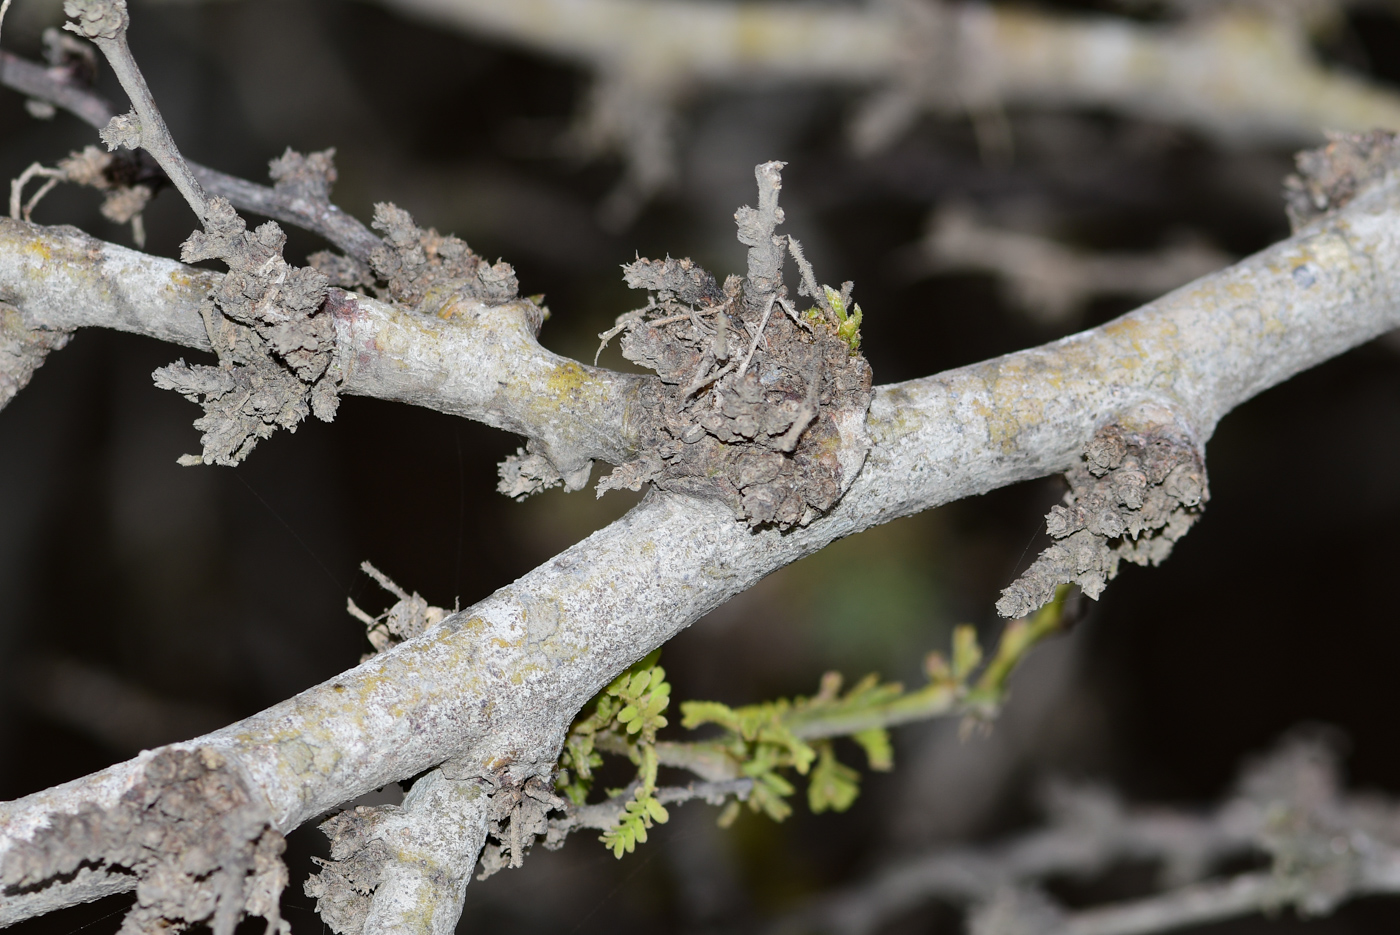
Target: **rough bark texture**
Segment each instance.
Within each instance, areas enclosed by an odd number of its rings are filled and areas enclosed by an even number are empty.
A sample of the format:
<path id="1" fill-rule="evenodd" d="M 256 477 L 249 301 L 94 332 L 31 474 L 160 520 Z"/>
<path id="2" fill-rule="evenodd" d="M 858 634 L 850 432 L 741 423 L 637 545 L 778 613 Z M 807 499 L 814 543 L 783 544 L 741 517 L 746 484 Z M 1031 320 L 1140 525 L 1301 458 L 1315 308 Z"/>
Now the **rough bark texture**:
<path id="1" fill-rule="evenodd" d="M 213 750 L 167 748 L 145 759 L 139 776 L 111 807 L 99 807 L 89 802 L 75 813 L 58 816 L 32 838 L 6 851 L 0 869 L 0 882 L 8 892 L 22 892 L 85 869 L 129 876 L 136 885 L 138 901 L 121 926 L 122 935 L 172 929 L 178 931 L 198 923 L 208 924 L 217 935 L 230 935 L 245 910 L 268 918 L 269 931 L 289 932 L 277 908 L 288 877 L 281 859 L 283 836 L 269 826 L 265 805 L 232 764 Z"/>
<path id="2" fill-rule="evenodd" d="M 14 306 L 0 301 L 0 408 L 4 407 L 18 392 L 26 386 L 49 352 L 60 349 L 67 344 L 72 331 L 26 327 L 23 317 Z"/>
<path id="3" fill-rule="evenodd" d="M 1288 240 L 1099 328 L 984 363 L 875 390 L 866 425 L 871 444 L 864 468 L 832 511 L 788 532 L 743 525 L 723 504 L 655 492 L 624 517 L 477 604 L 326 683 L 222 730 L 0 806 L 0 859 L 53 838 L 66 816 L 116 813 L 127 791 L 141 786 L 152 756 L 197 749 L 223 758 L 265 807 L 269 827 L 280 833 L 365 792 L 451 760 L 456 775 L 488 777 L 518 787 L 548 777 L 573 715 L 622 669 L 775 569 L 860 529 L 1010 483 L 1071 469 L 1099 430 L 1145 404 L 1161 405 L 1203 442 L 1226 412 L 1268 387 L 1400 324 L 1400 192 L 1390 177 Z M 538 350 L 528 303 L 458 306 L 464 315 L 435 319 L 358 299 L 335 315 L 347 384 L 501 423 L 526 424 L 542 435 L 581 430 L 558 419 L 569 404 L 595 416 L 582 435 L 599 434 L 609 394 L 633 385 Z M 195 308 L 214 277 L 99 244 L 79 235 L 5 221 L 0 227 L 0 296 L 25 315 L 27 326 L 101 323 L 203 343 Z M 0 924 L 137 884 L 133 877 L 104 870 L 126 842 L 105 839 L 86 875 L 0 894 Z M 602 404 L 550 385 L 547 375 L 563 373 L 603 396 Z M 189 814 L 205 814 L 205 805 L 186 803 Z"/>
<path id="4" fill-rule="evenodd" d="M 781 162 L 758 165 L 759 208 L 743 207 L 735 215 L 740 242 L 749 246 L 747 277 L 729 276 L 722 291 L 712 275 L 688 260 L 638 260 L 623 267 L 627 283 L 652 293 L 647 307 L 619 318 L 623 356 L 658 373 L 663 387 L 645 400 L 652 414 L 640 455 L 599 482 L 598 491 L 654 483 L 658 489 L 724 502 L 741 519 L 753 526 L 772 524 L 782 529 L 809 522 L 830 509 L 858 475 L 869 444 L 863 428 L 871 397 L 871 370 L 858 351 L 858 318 L 849 320 L 844 309 L 852 284 L 848 283 L 839 319 L 829 301 L 799 312 L 788 302 L 782 273 L 789 239 L 774 232 L 784 217 L 778 202 Z M 813 282 L 802 291 L 816 299 L 822 290 Z M 850 320 L 850 335 L 844 337 L 839 327 Z M 814 277 L 804 259 L 802 272 L 808 280 Z"/>
<path id="5" fill-rule="evenodd" d="M 1191 429 L 1177 421 L 1170 410 L 1154 403 L 1131 410 L 1097 432 L 1085 448 L 1083 462 L 1066 473 L 1070 488 L 1063 505 L 1054 507 L 1047 516 L 1047 530 L 1058 542 L 1046 549 L 1020 578 L 1005 590 L 996 608 L 1005 617 L 1023 617 L 1049 602 L 1059 584 L 1074 583 L 1090 598 L 1097 599 L 1123 559 L 1140 565 L 1159 564 L 1169 556 L 1173 543 L 1188 531 L 1209 497 L 1202 446 L 1193 438 Z"/>
<path id="6" fill-rule="evenodd" d="M 331 839 L 331 861 L 320 861 L 323 870 L 306 882 L 305 893 L 318 899 L 318 910 L 328 926 L 339 935 L 357 935 L 364 931 L 428 935 L 449 935 L 455 930 L 470 875 L 486 835 L 486 819 L 492 805 L 489 785 L 476 779 L 453 779 L 436 769 L 415 782 L 401 806 L 363 807 L 336 815 L 321 826 Z"/>
<path id="7" fill-rule="evenodd" d="M 541 348 L 536 339 L 544 311 L 527 299 L 491 306 L 469 296 L 448 293 L 418 312 L 332 288 L 325 308 L 334 321 L 336 354 L 331 369 L 339 376 L 339 392 L 410 403 L 473 419 L 526 436 L 576 490 L 585 483 L 594 457 L 619 465 L 633 458 L 643 414 L 639 398 L 655 378 L 616 373 L 580 364 Z M 0 218 L 0 298 L 19 310 L 22 326 L 28 330 L 69 331 L 79 327 L 100 326 L 144 335 L 202 351 L 212 350 L 203 315 L 207 296 L 222 284 L 224 276 L 100 241 L 72 228 L 51 228 Z"/>

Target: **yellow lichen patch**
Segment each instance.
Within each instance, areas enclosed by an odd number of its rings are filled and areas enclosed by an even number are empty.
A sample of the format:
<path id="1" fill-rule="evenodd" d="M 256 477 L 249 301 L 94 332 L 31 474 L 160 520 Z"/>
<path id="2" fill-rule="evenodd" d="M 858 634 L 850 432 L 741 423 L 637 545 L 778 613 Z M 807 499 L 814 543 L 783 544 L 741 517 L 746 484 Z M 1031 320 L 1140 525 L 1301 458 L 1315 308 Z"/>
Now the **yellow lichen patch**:
<path id="1" fill-rule="evenodd" d="M 25 252 L 39 257 L 46 262 L 52 260 L 52 249 L 46 242 L 41 239 L 34 239 L 24 246 Z"/>
<path id="2" fill-rule="evenodd" d="M 588 374 L 581 365 L 572 361 L 564 361 L 555 367 L 547 379 L 547 387 L 550 394 L 557 396 L 569 395 L 577 399 L 592 381 Z"/>
<path id="3" fill-rule="evenodd" d="M 452 298 L 442 304 L 436 313 L 436 317 L 445 320 L 450 320 L 456 318 L 464 321 L 466 317 L 462 309 L 460 300 L 456 298 Z"/>
<path id="4" fill-rule="evenodd" d="M 454 629 L 460 633 L 475 634 L 485 630 L 487 624 L 481 617 L 473 617 L 457 624 Z"/>
<path id="5" fill-rule="evenodd" d="M 759 57 L 770 48 L 781 37 L 776 36 L 773 27 L 771 11 L 768 7 L 756 7 L 738 6 L 736 10 L 735 21 L 735 50 L 742 61 L 750 61 Z"/>
<path id="6" fill-rule="evenodd" d="M 400 326 L 396 321 L 383 326 L 375 336 L 375 347 L 383 355 L 395 358 L 401 358 L 415 347 L 416 342 L 409 336 L 406 329 Z"/>
<path id="7" fill-rule="evenodd" d="M 519 686 L 530 676 L 539 672 L 544 671 L 543 667 L 535 663 L 525 663 L 515 669 L 508 678 L 513 685 Z"/>

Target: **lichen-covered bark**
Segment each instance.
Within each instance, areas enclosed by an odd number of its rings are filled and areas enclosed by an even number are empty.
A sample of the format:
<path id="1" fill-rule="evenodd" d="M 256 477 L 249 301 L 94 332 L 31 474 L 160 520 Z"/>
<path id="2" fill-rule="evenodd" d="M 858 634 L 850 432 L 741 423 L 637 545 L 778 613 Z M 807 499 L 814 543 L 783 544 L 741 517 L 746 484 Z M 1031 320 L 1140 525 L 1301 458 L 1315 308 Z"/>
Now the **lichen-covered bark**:
<path id="1" fill-rule="evenodd" d="M 619 464 L 631 459 L 644 415 L 638 398 L 653 378 L 611 372 L 581 364 L 545 350 L 535 340 L 544 312 L 527 299 L 494 305 L 455 292 L 429 297 L 429 304 L 417 312 L 332 288 L 326 310 L 333 315 L 336 357 L 329 367 L 339 381 L 339 392 L 405 402 L 481 421 L 532 438 L 575 489 L 584 485 L 592 458 Z M 20 324 L 30 331 L 64 332 L 95 325 L 145 335 L 200 351 L 212 350 L 202 314 L 207 296 L 223 282 L 223 275 L 105 243 L 69 227 L 46 227 L 0 218 L 0 300 L 19 310 Z"/>
<path id="2" fill-rule="evenodd" d="M 722 505 L 666 494 L 649 496 L 628 515 L 439 626 L 260 714 L 174 749 L 208 749 L 235 765 L 266 804 L 270 827 L 282 832 L 355 796 L 451 759 L 462 770 L 524 782 L 551 770 L 567 726 L 580 707 L 623 668 L 778 567 L 871 525 L 1014 482 L 1070 469 L 1098 429 L 1145 402 L 1165 406 L 1203 442 L 1223 415 L 1252 395 L 1400 324 L 1400 192 L 1394 180 L 1363 195 L 1284 242 L 1099 328 L 1036 348 L 920 380 L 877 388 L 867 421 L 872 446 L 863 469 L 832 512 L 790 532 L 744 526 Z M 428 340 L 472 342 L 472 333 L 503 334 L 507 354 L 529 329 L 482 309 L 466 309 L 467 321 L 424 322 L 356 300 L 365 310 L 336 315 L 367 359 L 347 364 L 367 386 L 388 383 L 399 367 L 381 350 Z M 139 780 L 150 753 L 91 776 L 0 806 L 0 862 L 18 847 L 51 835 L 59 816 L 112 809 Z M 65 275 L 74 290 L 100 297 L 97 273 L 47 269 L 12 259 L 47 250 L 38 228 L 5 222 L 0 253 L 4 296 L 25 314 L 59 301 Z M 0 894 L 0 924 L 110 891 L 121 881 L 97 872 L 61 885 Z M 403 349 L 404 397 L 440 389 L 468 412 L 482 411 L 488 392 L 464 375 L 425 377 L 444 357 Z M 124 262 L 129 276 L 155 282 L 124 287 L 119 303 L 100 298 L 97 307 L 128 315 L 137 291 L 158 302 L 181 266 L 120 255 L 97 244 L 98 270 Z M 608 386 L 594 371 L 566 362 L 582 384 Z"/>
<path id="3" fill-rule="evenodd" d="M 488 784 L 475 779 L 452 779 L 437 769 L 416 781 L 400 806 L 383 806 L 343 812 L 321 826 L 331 839 L 331 861 L 320 861 L 323 869 L 309 880 L 304 891 L 318 900 L 318 909 L 332 930 L 343 935 L 357 935 L 364 931 L 410 935 L 450 935 L 455 930 L 470 875 L 484 840 L 491 803 Z"/>
<path id="4" fill-rule="evenodd" d="M 168 930 L 178 931 L 203 922 L 218 935 L 230 935 L 246 909 L 267 919 L 269 934 L 287 935 L 289 928 L 281 919 L 278 904 L 288 874 L 282 860 L 283 836 L 269 826 L 265 804 L 233 764 L 211 749 L 168 748 L 143 759 L 139 773 L 113 804 L 86 804 L 74 813 L 55 816 L 46 831 L 7 850 L 0 861 L 0 884 L 7 893 L 26 891 L 87 869 L 130 877 L 137 890 L 136 905 L 123 922 L 122 935 Z"/>
<path id="5" fill-rule="evenodd" d="M 1073 583 L 1094 600 L 1116 574 L 1120 561 L 1157 565 L 1167 558 L 1175 541 L 1189 530 L 1209 496 L 1203 450 L 1194 437 L 1191 428 L 1178 422 L 1170 410 L 1153 402 L 1129 410 L 1099 430 L 1084 450 L 1083 462 L 1065 474 L 1071 488 L 1063 504 L 1053 507 L 1047 517 L 1047 531 L 1058 541 L 1043 551 L 1033 564 L 1004 592 L 996 607 L 1004 617 L 1024 617 L 1050 601 L 1059 585 Z"/>
<path id="6" fill-rule="evenodd" d="M 0 408 L 4 407 L 16 394 L 28 384 L 34 373 L 43 363 L 48 353 L 65 346 L 71 335 L 71 331 L 27 327 L 23 317 L 15 307 L 0 301 Z"/>

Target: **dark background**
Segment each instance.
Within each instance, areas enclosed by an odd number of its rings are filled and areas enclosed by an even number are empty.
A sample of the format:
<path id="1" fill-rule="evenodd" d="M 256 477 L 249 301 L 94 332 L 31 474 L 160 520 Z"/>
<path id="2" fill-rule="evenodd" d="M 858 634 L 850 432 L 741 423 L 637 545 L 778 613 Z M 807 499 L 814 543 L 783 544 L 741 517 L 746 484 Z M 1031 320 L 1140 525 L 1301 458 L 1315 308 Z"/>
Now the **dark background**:
<path id="1" fill-rule="evenodd" d="M 1090 112 L 1010 113 L 1018 149 L 1011 165 L 985 164 L 966 120 L 924 120 L 883 155 L 856 159 L 841 142 L 854 95 L 820 87 L 702 94 L 682 113 L 679 182 L 622 231 L 599 225 L 597 208 L 621 175 L 618 162 L 582 159 L 560 144 L 589 76 L 539 56 L 434 30 L 371 4 L 322 0 L 249 0 L 191 5 L 135 4 L 131 42 L 176 138 L 191 159 L 259 181 L 282 148 L 338 148 L 337 203 L 364 219 L 384 199 L 516 266 L 524 292 L 547 294 L 546 346 L 586 360 L 614 316 L 641 303 L 621 282 L 618 266 L 637 254 L 691 256 L 721 276 L 744 266 L 731 214 L 753 198 L 752 165 L 784 158 L 787 223 L 827 281 L 854 279 L 876 382 L 905 380 L 1049 340 L 1133 308 L 1132 297 L 1102 297 L 1073 322 L 1048 327 L 1009 304 L 988 275 L 917 276 L 909 261 L 930 209 L 955 199 L 995 212 L 1033 201 L 1065 241 L 1094 249 L 1154 248 L 1184 230 L 1240 256 L 1288 234 L 1277 191 L 1292 162 L 1289 150 L 1223 149 L 1182 129 Z M 555 932 L 748 930 L 899 855 L 951 842 L 989 839 L 1035 824 L 1034 789 L 1048 776 L 1102 779 L 1133 800 L 1203 806 L 1226 791 L 1240 762 L 1301 722 L 1333 723 L 1350 738 L 1349 774 L 1354 784 L 1400 794 L 1393 696 L 1400 642 L 1393 614 L 1400 488 L 1400 360 L 1384 339 L 1300 376 L 1228 415 L 1209 444 L 1210 509 L 1162 569 L 1127 568 L 1073 633 L 1042 649 L 1018 678 L 1011 706 L 991 736 L 958 741 L 955 723 L 914 726 L 897 733 L 895 773 L 867 778 L 861 801 L 844 816 L 797 814 L 780 827 L 750 815 L 721 833 L 706 805 L 686 806 L 637 853 L 617 862 L 586 834 L 469 890 L 463 927 Z M 177 467 L 175 457 L 197 449 L 196 407 L 151 385 L 150 372 L 186 352 L 140 338 L 91 330 L 53 357 L 0 417 L 0 800 L 23 795 L 256 711 L 353 665 L 367 647 L 344 599 L 379 611 L 386 597 L 356 567 L 364 558 L 437 604 L 472 603 L 624 512 L 636 497 L 550 492 L 518 505 L 494 493 L 495 465 L 519 440 L 432 412 L 350 397 L 331 426 L 313 421 L 267 441 L 238 469 Z M 995 635 L 994 599 L 1043 546 L 1042 517 L 1064 488 L 1048 478 L 962 502 L 850 538 L 776 575 L 677 638 L 663 656 L 678 697 L 742 703 L 812 691 L 826 668 L 919 681 L 917 660 L 966 620 Z M 0 89 L 0 178 L 96 141 L 75 119 L 32 120 L 19 95 Z M 1359 13 L 1321 52 L 1388 82 L 1400 75 L 1400 21 Z M 1318 922 L 1244 920 L 1230 930 L 1391 931 L 1400 919 L 1400 901 L 1369 899 Z M 129 245 L 129 231 L 101 219 L 93 191 L 59 188 L 34 215 Z M 16 929 L 27 934 L 116 931 L 126 896 L 37 919 Z M 53 0 L 18 0 L 3 29 L 6 48 L 38 58 L 40 29 L 62 19 Z M 287 912 L 298 932 L 320 926 L 299 886 L 322 842 L 311 826 L 292 834 Z M 172 191 L 146 211 L 150 250 L 173 256 L 194 220 Z M 891 930 L 953 932 L 957 916 L 929 907 Z M 312 236 L 293 231 L 289 259 L 322 247 Z"/>

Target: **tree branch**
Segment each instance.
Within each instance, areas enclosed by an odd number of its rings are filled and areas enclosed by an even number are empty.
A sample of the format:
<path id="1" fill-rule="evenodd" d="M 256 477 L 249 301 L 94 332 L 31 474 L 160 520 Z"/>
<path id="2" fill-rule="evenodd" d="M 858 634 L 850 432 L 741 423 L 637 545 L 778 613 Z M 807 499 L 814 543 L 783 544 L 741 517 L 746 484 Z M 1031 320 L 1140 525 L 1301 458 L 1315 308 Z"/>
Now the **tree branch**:
<path id="1" fill-rule="evenodd" d="M 406 310 L 363 296 L 334 290 L 328 308 L 334 319 L 340 392 L 420 405 L 476 420 L 532 438 L 562 473 L 585 471 L 595 457 L 619 464 L 632 458 L 641 399 L 654 378 L 613 372 L 578 363 L 541 348 L 535 337 L 544 313 L 526 299 L 495 306 L 461 298 L 433 315 Z M 148 336 L 198 350 L 211 350 L 201 309 L 224 276 L 96 240 L 71 228 L 49 228 L 0 218 L 0 298 L 17 308 L 24 328 L 33 333 L 66 333 L 80 327 L 101 326 Z"/>
<path id="2" fill-rule="evenodd" d="M 1040 347 L 920 380 L 876 389 L 866 422 L 871 448 L 851 487 L 829 513 L 785 531 L 738 522 L 724 503 L 655 492 L 623 518 L 483 601 L 326 683 L 218 732 L 142 755 L 97 774 L 0 806 L 0 925 L 138 884 L 131 875 L 110 869 L 124 860 L 162 874 L 167 851 L 137 848 L 132 828 L 184 820 L 182 835 L 213 822 L 230 843 L 221 872 L 230 887 L 246 872 L 260 894 L 281 833 L 355 796 L 450 761 L 455 776 L 488 778 L 498 788 L 529 789 L 547 783 L 569 724 L 582 706 L 623 669 L 759 579 L 845 535 L 961 497 L 1074 467 L 1101 429 L 1144 407 L 1167 412 L 1201 446 L 1227 411 L 1260 391 L 1400 324 L 1400 181 L 1384 170 L 1390 149 L 1368 138 L 1379 161 L 1361 164 L 1347 185 L 1314 186 L 1307 204 L 1320 213 L 1290 239 L 1099 328 Z M 639 382 L 556 358 L 531 343 L 539 312 L 529 303 L 454 306 L 447 318 L 433 318 L 346 295 L 335 299 L 336 359 L 348 385 L 394 398 L 421 400 L 497 425 L 556 433 L 583 446 L 558 414 L 573 406 L 583 415 Z M 0 293 L 34 327 L 63 329 L 97 322 L 201 346 L 196 308 L 216 275 L 105 245 L 75 233 L 8 221 L 0 225 Z M 241 805 L 226 814 L 182 790 L 185 782 L 216 785 Z M 597 417 L 582 433 L 602 434 Z M 176 800 L 199 809 L 180 815 Z M 142 803 L 165 802 L 158 814 Z"/>
<path id="3" fill-rule="evenodd" d="M 316 233 L 360 262 L 367 262 L 375 249 L 382 246 L 381 239 L 354 217 L 344 212 L 324 197 L 314 197 L 294 186 L 265 187 L 189 161 L 193 178 L 209 195 L 225 197 L 237 208 L 257 213 Z M 63 108 L 98 130 L 106 127 L 116 114 L 110 102 L 91 91 L 75 84 L 67 69 L 59 67 L 47 68 L 0 49 L 0 83 L 33 98 Z"/>
<path id="4" fill-rule="evenodd" d="M 805 3 L 614 0 L 537 0 L 504 4 L 486 0 L 379 0 L 383 5 L 475 35 L 488 36 L 582 64 L 599 76 L 581 135 L 594 148 L 613 147 L 628 155 L 629 173 L 610 213 L 626 218 L 625 204 L 648 195 L 673 177 L 675 157 L 669 117 L 679 98 L 699 85 L 828 84 L 868 88 L 873 93 L 849 130 L 857 150 L 873 151 L 893 142 L 921 112 L 973 115 L 988 145 L 1006 145 L 1004 107 L 1089 107 L 1181 124 L 1227 143 L 1313 144 L 1327 128 L 1361 133 L 1376 127 L 1400 128 L 1400 94 L 1323 66 L 1312 53 L 1301 24 L 1287 17 L 1237 11 L 1198 17 L 1179 24 L 1142 24 L 1109 17 L 1055 15 L 1009 5 L 909 1 L 858 6 Z"/>
<path id="5" fill-rule="evenodd" d="M 1036 931 L 1051 935 L 1142 935 L 1293 905 L 1303 915 L 1318 915 L 1357 895 L 1400 892 L 1400 841 L 1395 834 L 1397 805 L 1362 795 L 1342 795 L 1333 753 L 1320 741 L 1297 736 L 1245 770 L 1233 794 L 1211 812 L 1200 815 L 1162 809 L 1127 809 L 1109 791 L 1093 788 L 1051 788 L 1047 801 L 1051 827 L 993 847 L 949 849 L 895 862 L 866 883 L 822 899 L 777 924 L 776 931 L 820 931 L 853 935 L 866 935 L 934 898 L 968 908 L 972 932 Z M 1156 863 L 1162 892 L 1144 898 L 1074 911 L 1063 910 L 1035 886 L 1053 877 L 1093 878 L 1126 861 Z M 1242 872 L 1222 881 L 1206 879 L 1223 860 L 1261 854 L 1273 858 L 1270 872 Z"/>

